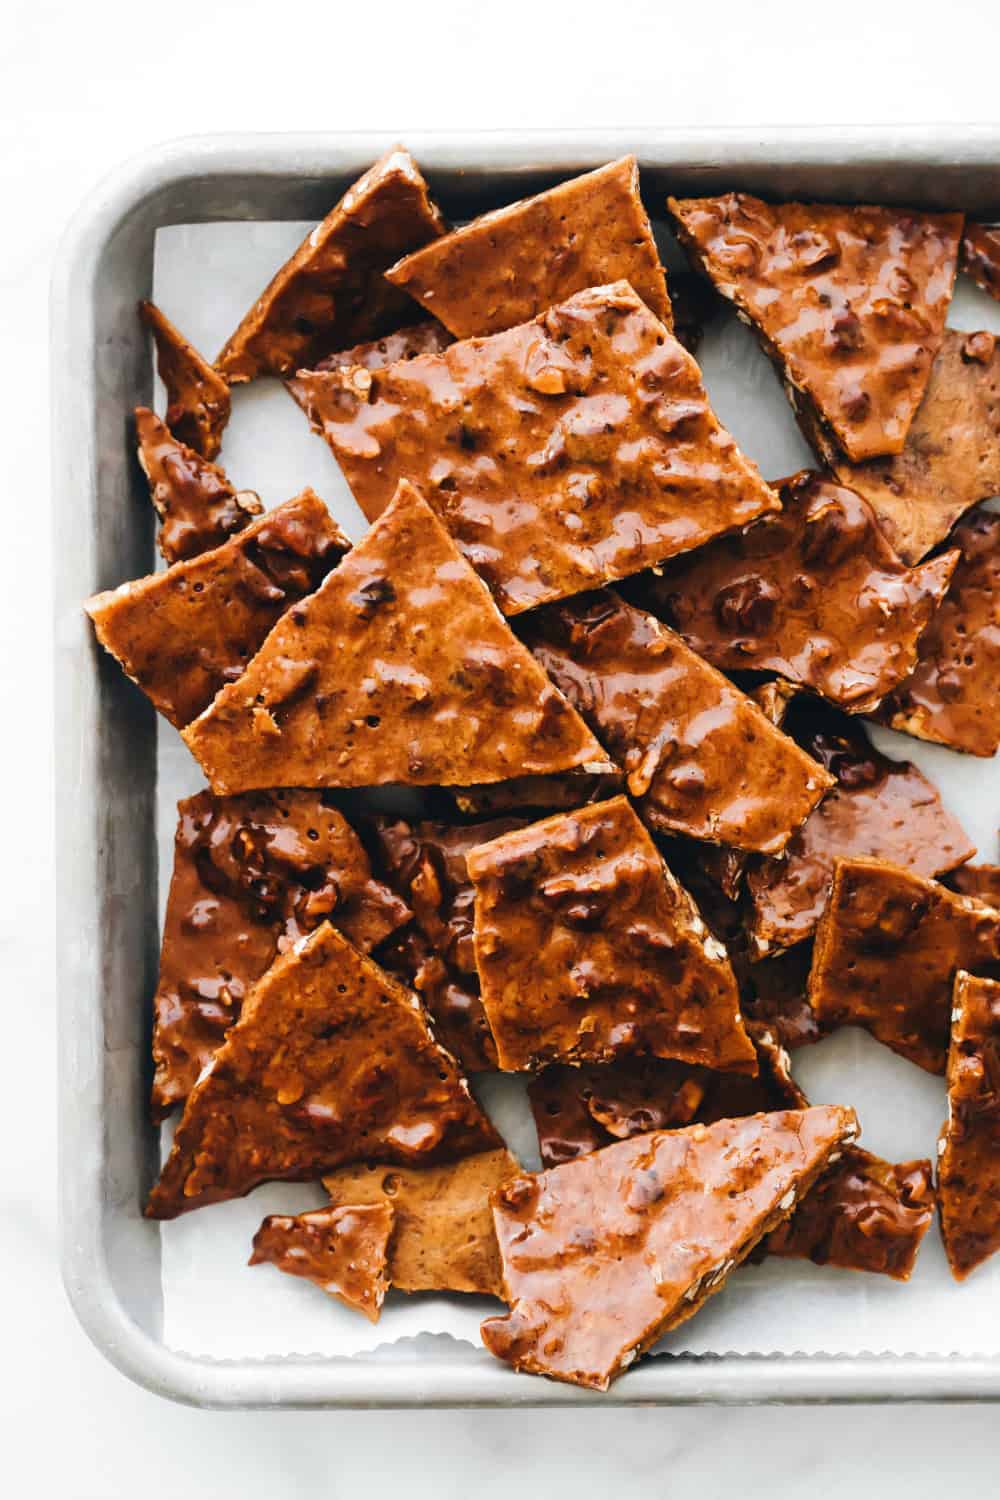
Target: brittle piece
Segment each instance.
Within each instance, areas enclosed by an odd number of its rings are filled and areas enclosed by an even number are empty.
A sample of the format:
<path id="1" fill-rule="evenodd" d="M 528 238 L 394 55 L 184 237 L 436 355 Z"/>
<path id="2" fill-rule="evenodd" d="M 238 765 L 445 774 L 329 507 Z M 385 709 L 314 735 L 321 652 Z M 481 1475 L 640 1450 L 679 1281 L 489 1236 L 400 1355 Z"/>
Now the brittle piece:
<path id="1" fill-rule="evenodd" d="M 887 1045 L 931 1073 L 945 1073 L 952 985 L 959 968 L 1000 978 L 1000 912 L 913 872 L 873 860 L 838 860 L 828 905 L 818 928 L 809 985 L 809 1000 L 821 1025 L 861 1025 Z"/>
<path id="2" fill-rule="evenodd" d="M 492 334 L 527 321 L 581 290 L 627 280 L 656 316 L 671 328 L 671 308 L 666 282 L 647 215 L 640 198 L 638 165 L 634 156 L 628 156 L 548 190 L 483 215 L 401 260 L 387 272 L 387 279 L 410 294 L 459 338 Z"/>
<path id="3" fill-rule="evenodd" d="M 974 504 L 1000 493 L 1000 352 L 995 335 L 985 332 L 965 333 L 946 328 L 927 388 L 900 454 L 851 465 L 818 433 L 816 447 L 839 479 L 868 500 L 888 541 L 905 562 L 916 563 L 947 535 L 956 520 Z"/>
<path id="4" fill-rule="evenodd" d="M 882 536 L 870 507 L 859 495 L 808 470 L 779 485 L 783 510 L 644 577 L 636 587 L 638 598 L 681 634 L 692 648 L 724 671 L 757 670 L 774 672 L 855 713 L 869 712 L 914 669 L 920 638 L 945 594 L 959 555 L 954 550 L 912 569 L 903 565 Z"/>
<path id="5" fill-rule="evenodd" d="M 401 477 L 419 484 L 473 566 L 481 572 L 507 615 L 634 573 L 779 507 L 777 499 L 711 411 L 697 365 L 626 282 L 586 290 L 520 326 L 375 372 L 357 370 L 301 375 L 316 419 L 365 514 L 372 520 L 386 507 Z"/>
<path id="6" fill-rule="evenodd" d="M 476 890 L 475 945 L 484 1005 L 495 1037 L 501 1069 L 531 1069 L 553 1061 L 609 1061 L 627 1053 L 646 1053 L 750 1073 L 756 1070 L 754 1051 L 743 1027 L 735 978 L 722 945 L 708 933 L 692 900 L 665 867 L 646 830 L 625 798 L 620 797 L 518 829 L 469 852 L 466 864 Z"/>
<path id="7" fill-rule="evenodd" d="M 770 721 L 756 704 L 649 614 L 625 603 L 613 590 L 602 590 L 543 608 L 525 617 L 518 633 L 617 763 L 625 767 L 629 792 L 639 800 L 640 815 L 657 831 L 676 832 L 746 850 L 779 853 L 834 780 Z"/>
<path id="8" fill-rule="evenodd" d="M 837 857 L 866 857 L 884 860 L 933 877 L 970 859 L 975 850 L 956 819 L 943 807 L 938 791 L 912 763 L 893 761 L 875 749 L 860 723 L 817 700 L 801 698 L 789 708 L 786 730 L 836 778 L 833 788 L 794 835 L 781 857 L 758 860 L 746 878 L 751 904 L 749 921 L 752 951 L 759 959 L 777 948 L 787 948 L 811 936 L 823 912 Z"/>
<path id="9" fill-rule="evenodd" d="M 1000 301 L 1000 226 L 984 224 L 967 221 L 962 239 L 960 263 L 960 268 L 966 271 L 982 289 Z"/>
<path id="10" fill-rule="evenodd" d="M 602 768 L 609 763 L 600 746 L 503 620 L 484 585 L 460 555 L 448 533 L 412 486 L 403 482 L 392 504 L 321 589 L 286 615 L 246 670 L 185 733 L 214 790 L 225 792 L 280 785 L 341 787 L 402 783 L 419 785 L 501 781 L 515 774 L 540 774 L 583 766 Z"/>
<path id="11" fill-rule="evenodd" d="M 381 866 L 390 882 L 410 906 L 427 944 L 399 949 L 400 967 L 405 970 L 407 956 L 415 961 L 407 978 L 434 1019 L 438 1036 L 470 1072 L 496 1067 L 496 1049 L 481 1000 L 473 937 L 474 889 L 465 863 L 470 849 L 522 825 L 523 819 L 504 818 L 458 827 L 434 822 L 410 823 L 377 818 L 374 829 Z"/>
<path id="12" fill-rule="evenodd" d="M 393 1224 L 393 1209 L 387 1202 L 319 1209 L 294 1216 L 272 1215 L 265 1218 L 255 1236 L 249 1265 L 271 1263 L 284 1272 L 311 1280 L 342 1303 L 363 1313 L 373 1323 L 378 1321 L 389 1282 L 387 1274 L 387 1247 Z"/>
<path id="13" fill-rule="evenodd" d="M 812 942 L 804 942 L 779 952 L 774 956 L 748 966 L 746 984 L 741 1003 L 747 1023 L 770 1030 L 785 1049 L 790 1051 L 817 1041 L 825 1034 L 807 998 L 808 982 L 813 956 Z"/>
<path id="14" fill-rule="evenodd" d="M 319 360 L 313 368 L 320 372 L 356 368 L 371 370 L 382 369 L 400 361 L 405 361 L 426 353 L 440 353 L 454 341 L 442 324 L 432 317 L 422 322 L 399 329 L 376 340 L 357 344 L 347 349 L 336 351 Z M 286 388 L 303 410 L 312 423 L 315 419 L 309 398 L 308 389 L 295 374 L 286 379 Z"/>
<path id="15" fill-rule="evenodd" d="M 167 394 L 166 425 L 178 440 L 206 460 L 215 459 L 221 447 L 221 436 L 230 416 L 231 401 L 228 383 L 151 301 L 140 301 L 139 306 L 140 317 L 152 334 L 156 348 L 158 372 Z"/>
<path id="16" fill-rule="evenodd" d="M 706 1069 L 680 1062 L 650 1057 L 625 1057 L 611 1063 L 574 1066 L 555 1064 L 547 1067 L 529 1083 L 527 1092 L 535 1123 L 543 1168 L 558 1165 L 632 1135 L 688 1124 L 696 1118 L 711 1079 L 738 1075 L 713 1075 Z"/>
<path id="17" fill-rule="evenodd" d="M 838 1163 L 830 1167 L 800 1204 L 791 1218 L 767 1237 L 766 1253 L 810 1260 L 817 1264 L 888 1275 L 902 1282 L 910 1278 L 920 1246 L 933 1218 L 935 1202 L 930 1161 L 923 1159 L 893 1165 L 855 1146 L 846 1146 Z"/>
<path id="18" fill-rule="evenodd" d="M 960 1281 L 1000 1248 L 1000 983 L 959 971 L 954 984 L 951 1039 L 947 1069 L 949 1112 L 939 1143 L 938 1190 L 943 1241 L 953 1275 Z"/>
<path id="19" fill-rule="evenodd" d="M 768 1114 L 635 1137 L 534 1176 L 517 1176 L 494 1196 L 494 1212 L 509 1314 L 484 1321 L 480 1331 L 487 1349 L 516 1368 L 602 1390 L 658 1339 L 696 1312 L 763 1237 L 789 1216 L 835 1152 L 858 1133 L 854 1112 L 833 1106 Z"/>
<path id="20" fill-rule="evenodd" d="M 327 919 L 363 951 L 370 951 L 411 918 L 407 904 L 374 878 L 362 844 L 340 813 L 313 791 L 277 791 L 222 798 L 205 791 L 179 803 L 173 869 L 163 930 L 159 980 L 154 1003 L 152 1112 L 159 1120 L 186 1097 L 239 1014 L 244 997 L 282 950 Z"/>
<path id="21" fill-rule="evenodd" d="M 465 1157 L 461 1161 L 437 1167 L 379 1167 L 369 1163 L 344 1168 L 322 1179 L 334 1203 L 373 1203 L 391 1205 L 394 1213 L 394 1228 L 389 1247 L 389 1274 L 393 1285 L 404 1292 L 446 1291 L 500 1296 L 500 1264 L 490 1200 L 491 1193 L 520 1172 L 519 1164 L 509 1151 L 501 1149 Z"/>
<path id="22" fill-rule="evenodd" d="M 326 218 L 313 229 L 293 256 L 278 271 L 227 342 L 216 360 L 216 368 L 230 384 L 248 381 L 261 374 L 288 376 L 335 351 L 393 330 L 412 318 L 412 302 L 388 283 L 382 273 L 398 257 L 444 232 L 444 223 L 415 162 L 401 146 L 395 146 L 350 187 Z"/>
<path id="23" fill-rule="evenodd" d="M 791 203 L 772 205 L 746 194 L 733 193 L 717 198 L 668 200 L 679 237 L 694 260 L 755 331 L 778 368 L 794 407 L 810 406 L 815 420 L 828 425 L 842 450 L 854 461 L 902 451 L 909 426 L 926 386 L 932 362 L 940 344 L 954 280 L 963 218 L 961 214 L 926 214 L 900 208 Z"/>
<path id="24" fill-rule="evenodd" d="M 944 883 L 960 894 L 973 897 L 996 908 L 1000 908 L 1000 865 L 990 864 L 965 864 L 949 873 Z"/>
<path id="25" fill-rule="evenodd" d="M 147 408 L 136 407 L 135 415 L 139 462 L 149 481 L 152 502 L 162 523 L 158 537 L 158 548 L 168 564 L 198 556 L 223 544 L 233 534 L 242 530 L 263 510 L 259 497 L 252 491 L 236 492 L 221 467 L 211 463 L 175 437 L 164 422 Z"/>
<path id="26" fill-rule="evenodd" d="M 237 680 L 279 618 L 296 602 L 312 592 L 350 550 L 350 544 L 317 496 L 309 489 L 254 521 L 221 546 L 155 574 L 92 597 L 86 604 L 99 640 L 174 727 L 183 728 L 202 712 L 226 683 Z"/>
<path id="27" fill-rule="evenodd" d="M 150 1218 L 172 1218 L 193 1208 L 240 1196 L 269 1179 L 311 1179 L 344 1163 L 363 1159 L 411 1163 L 453 1159 L 499 1145 L 497 1134 L 474 1102 L 453 1058 L 436 1043 L 417 1000 L 326 922 L 277 959 L 248 996 L 240 1016 L 188 1098 L 170 1154 L 145 1210 Z"/>
<path id="28" fill-rule="evenodd" d="M 987 758 L 1000 749 L 1000 527 L 1000 515 L 977 509 L 957 525 L 950 540 L 959 550 L 959 560 L 944 600 L 921 639 L 915 669 L 879 709 L 878 718 L 898 731 Z"/>

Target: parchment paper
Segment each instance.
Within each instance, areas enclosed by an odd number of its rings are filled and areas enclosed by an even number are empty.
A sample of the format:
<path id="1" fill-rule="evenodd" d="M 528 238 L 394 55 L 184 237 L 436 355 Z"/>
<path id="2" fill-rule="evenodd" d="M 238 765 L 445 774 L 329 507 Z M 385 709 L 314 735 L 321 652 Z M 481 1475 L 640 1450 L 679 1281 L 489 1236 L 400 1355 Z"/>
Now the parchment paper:
<path id="1" fill-rule="evenodd" d="M 239 1201 L 213 1206 L 162 1226 L 164 1341 L 175 1349 L 221 1358 L 299 1354 L 352 1355 L 422 1333 L 445 1334 L 477 1344 L 479 1321 L 500 1306 L 488 1299 L 390 1293 L 376 1327 L 311 1286 L 268 1267 L 247 1268 L 251 1238 L 267 1212 L 298 1212 L 323 1202 L 321 1187 L 272 1183 Z M 910 1284 L 779 1259 L 740 1269 L 702 1311 L 658 1347 L 674 1352 L 994 1354 L 1000 1349 L 1000 1257 L 959 1286 L 949 1276 L 935 1223 L 927 1236 Z M 157 233 L 154 299 L 209 358 L 214 356 L 251 301 L 312 225 L 263 223 L 171 227 Z M 862 1145 L 893 1160 L 933 1155 L 945 1107 L 945 1085 L 852 1028 L 793 1056 L 795 1074 L 813 1102 L 855 1105 L 863 1126 Z M 260 381 L 233 391 L 233 416 L 225 433 L 222 461 L 235 484 L 257 490 L 269 508 L 310 483 L 353 539 L 360 539 L 366 525 L 332 456 L 278 382 Z M 777 479 L 813 462 L 770 366 L 743 325 L 726 313 L 711 326 L 699 355 L 715 410 L 767 479 Z M 1000 815 L 1000 764 L 967 757 L 877 728 L 873 738 L 887 754 L 914 761 L 930 776 L 979 849 L 979 860 L 996 860 Z M 158 814 L 161 913 L 170 876 L 176 802 L 203 786 L 201 773 L 177 734 L 160 720 Z M 538 1167 L 537 1145 L 521 1082 L 511 1077 L 489 1077 L 478 1091 L 512 1148 L 528 1168 Z M 1000 307 L 961 277 L 949 319 L 955 327 L 1000 331 Z M 661 238 L 669 262 L 682 262 L 665 232 Z M 173 1128 L 167 1125 L 162 1146 L 167 1151 Z"/>

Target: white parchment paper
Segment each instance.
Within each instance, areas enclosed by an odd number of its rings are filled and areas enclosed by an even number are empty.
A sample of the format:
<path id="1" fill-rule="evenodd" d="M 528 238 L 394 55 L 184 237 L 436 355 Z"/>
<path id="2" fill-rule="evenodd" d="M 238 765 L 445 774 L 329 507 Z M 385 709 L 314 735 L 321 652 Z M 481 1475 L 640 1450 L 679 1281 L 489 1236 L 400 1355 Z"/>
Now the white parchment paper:
<path id="1" fill-rule="evenodd" d="M 445 1334 L 477 1344 L 480 1319 L 501 1306 L 488 1299 L 390 1293 L 376 1328 L 305 1282 L 267 1267 L 247 1268 L 252 1237 L 266 1213 L 300 1211 L 323 1202 L 321 1187 L 273 1183 L 238 1201 L 217 1205 L 162 1225 L 164 1338 L 172 1348 L 219 1358 L 297 1354 L 352 1355 L 422 1333 Z M 960 1286 L 950 1279 L 935 1223 L 927 1236 L 910 1284 L 779 1259 L 740 1269 L 698 1315 L 659 1346 L 672 1352 L 995 1354 L 1000 1348 L 1000 1257 Z M 157 233 L 154 299 L 209 358 L 214 356 L 251 301 L 312 225 L 263 223 L 171 227 Z M 862 1144 L 893 1161 L 933 1155 L 945 1109 L 945 1085 L 852 1028 L 793 1056 L 795 1075 L 813 1102 L 855 1105 L 863 1127 Z M 256 490 L 269 507 L 312 485 L 353 540 L 366 526 L 333 457 L 278 382 L 260 381 L 233 391 L 233 415 L 224 437 L 222 461 L 237 486 Z M 813 461 L 769 364 L 745 328 L 727 313 L 711 326 L 698 356 L 717 413 L 768 480 L 780 478 Z M 877 728 L 873 737 L 885 753 L 914 761 L 930 776 L 979 849 L 978 859 L 996 860 L 1000 815 L 1000 764 L 967 757 Z M 161 913 L 169 881 L 177 800 L 201 788 L 204 778 L 177 734 L 160 720 L 158 786 Z M 483 1079 L 480 1096 L 525 1167 L 538 1167 L 537 1145 L 521 1082 L 500 1076 Z M 1000 331 L 1000 307 L 961 277 L 949 319 L 955 327 Z M 669 260 L 680 261 L 666 234 L 662 241 Z M 173 1132 L 164 1127 L 164 1152 Z"/>

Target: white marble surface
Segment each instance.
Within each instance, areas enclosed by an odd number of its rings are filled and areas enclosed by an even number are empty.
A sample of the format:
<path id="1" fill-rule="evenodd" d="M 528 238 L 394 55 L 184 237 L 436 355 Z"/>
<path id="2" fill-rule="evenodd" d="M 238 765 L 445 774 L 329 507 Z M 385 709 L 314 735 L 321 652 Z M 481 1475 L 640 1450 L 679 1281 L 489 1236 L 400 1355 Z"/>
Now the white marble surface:
<path id="1" fill-rule="evenodd" d="M 631 1496 L 703 1494 L 934 1496 L 946 1478 L 955 1492 L 994 1493 L 996 1412 L 991 1408 L 666 1410 L 538 1413 L 203 1414 L 168 1405 L 128 1384 L 92 1350 L 75 1324 L 58 1283 L 55 1206 L 54 983 L 51 962 L 51 739 L 46 292 L 52 257 L 66 217 L 96 180 L 128 153 L 175 134 L 223 129 L 492 127 L 805 121 L 986 120 L 996 117 L 996 11 L 981 0 L 892 5 L 844 0 L 837 7 L 719 2 L 710 9 L 622 0 L 616 5 L 446 4 L 312 7 L 299 14 L 254 0 L 183 0 L 148 10 L 116 0 L 72 6 L 47 0 L 10 0 L 0 13 L 0 304 L 4 511 L 0 668 L 4 697 L 5 858 L 0 862 L 4 1161 L 0 1182 L 0 1489 L 99 1500 L 141 1495 L 268 1497 L 310 1493 L 428 1496 L 560 1493 Z"/>

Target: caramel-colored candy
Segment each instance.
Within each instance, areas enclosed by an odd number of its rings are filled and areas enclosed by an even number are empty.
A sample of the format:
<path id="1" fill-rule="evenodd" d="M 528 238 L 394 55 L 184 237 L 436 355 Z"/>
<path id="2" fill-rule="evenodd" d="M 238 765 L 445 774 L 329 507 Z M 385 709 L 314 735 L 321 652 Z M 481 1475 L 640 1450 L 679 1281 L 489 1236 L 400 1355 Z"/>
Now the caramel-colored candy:
<path id="1" fill-rule="evenodd" d="M 232 534 L 244 529 L 263 510 L 259 498 L 252 491 L 236 492 L 223 470 L 180 441 L 156 415 L 147 408 L 136 407 L 135 415 L 139 460 L 149 482 L 152 502 L 162 523 L 158 537 L 159 550 L 169 564 L 197 556 L 224 544 Z"/>
<path id="2" fill-rule="evenodd" d="M 973 897 L 995 908 L 1000 908 L 1000 865 L 992 864 L 965 864 L 949 873 L 944 883 L 960 894 Z"/>
<path id="3" fill-rule="evenodd" d="M 555 1064 L 547 1067 L 530 1082 L 527 1092 L 534 1118 L 543 1168 L 555 1166 L 632 1135 L 689 1124 L 696 1117 L 711 1079 L 738 1075 L 715 1075 L 695 1065 L 651 1057 L 625 1057 L 611 1063 L 570 1066 Z"/>
<path id="4" fill-rule="evenodd" d="M 779 369 L 794 408 L 810 407 L 812 420 L 826 425 L 839 445 L 852 461 L 901 452 L 941 340 L 955 276 L 963 215 L 930 214 L 889 207 L 790 203 L 773 205 L 741 192 L 715 198 L 668 200 L 680 239 L 694 260 L 755 331 Z"/>
<path id="5" fill-rule="evenodd" d="M 991 757 L 1000 745 L 1000 514 L 977 509 L 957 525 L 950 540 L 960 554 L 947 594 L 920 641 L 916 667 L 879 709 L 878 718 L 897 730 L 979 756 Z"/>
<path id="6" fill-rule="evenodd" d="M 383 273 L 396 258 L 444 232 L 444 224 L 415 162 L 403 148 L 396 145 L 351 186 L 327 217 L 313 229 L 293 256 L 279 270 L 219 353 L 215 367 L 230 384 L 251 380 L 262 374 L 289 377 L 334 351 L 391 331 L 412 317 L 412 302 L 385 279 Z"/>
<path id="7" fill-rule="evenodd" d="M 977 223 L 969 221 L 965 226 L 961 247 L 960 268 L 968 272 L 980 287 L 996 299 L 1000 301 L 1000 226 Z"/>
<path id="8" fill-rule="evenodd" d="M 753 701 L 649 614 L 627 604 L 613 590 L 601 590 L 530 613 L 518 631 L 546 671 L 627 775 L 628 787 L 644 819 L 657 831 L 673 832 L 757 852 L 779 853 L 834 781 L 773 724 Z"/>
<path id="9" fill-rule="evenodd" d="M 389 1274 L 393 1285 L 404 1292 L 445 1291 L 500 1296 L 501 1270 L 489 1195 L 521 1171 L 517 1160 L 505 1148 L 473 1155 L 448 1165 L 407 1168 L 364 1164 L 344 1168 L 323 1178 L 324 1186 L 335 1203 L 385 1204 L 393 1209 L 394 1229 L 389 1247 Z"/>
<path id="10" fill-rule="evenodd" d="M 1000 1248 L 1000 983 L 960 971 L 954 984 L 951 1035 L 947 1069 L 949 1112 L 939 1143 L 938 1187 L 942 1236 L 953 1275 L 960 1281 Z"/>
<path id="11" fill-rule="evenodd" d="M 790 708 L 786 722 L 788 732 L 836 778 L 833 788 L 793 837 L 781 857 L 758 860 L 747 879 L 751 906 L 749 923 L 753 955 L 758 958 L 811 937 L 825 906 L 837 857 L 873 857 L 932 876 L 954 868 L 976 853 L 956 819 L 944 808 L 937 790 L 912 763 L 893 761 L 874 748 L 860 723 L 815 700 L 801 699 Z"/>
<path id="12" fill-rule="evenodd" d="M 213 460 L 220 450 L 222 433 L 229 419 L 231 403 L 228 383 L 151 301 L 143 301 L 139 303 L 139 315 L 152 334 L 156 348 L 158 372 L 167 394 L 166 426 L 181 443 L 206 460 Z"/>
<path id="13" fill-rule="evenodd" d="M 495 1130 L 474 1102 L 453 1058 L 437 1044 L 417 1000 L 326 922 L 277 959 L 246 999 L 242 1013 L 188 1098 L 169 1157 L 146 1207 L 148 1217 L 166 1219 L 202 1206 L 243 1195 L 267 1179 L 312 1179 L 347 1162 L 365 1160 L 413 1163 L 454 1159 L 499 1145 Z"/>
<path id="14" fill-rule="evenodd" d="M 861 1025 L 885 1044 L 931 1073 L 945 1073 L 953 980 L 960 968 L 1000 978 L 1000 912 L 970 898 L 956 895 L 938 883 L 899 867 L 871 860 L 838 860 L 829 901 L 818 928 L 808 997 L 821 1025 Z"/>
<path id="15" fill-rule="evenodd" d="M 858 494 L 806 470 L 779 485 L 783 510 L 647 575 L 634 586 L 637 598 L 679 632 L 693 649 L 724 671 L 756 670 L 776 673 L 854 713 L 870 712 L 914 670 L 922 636 L 946 592 L 959 555 L 954 550 L 912 569 L 901 563 L 880 532 L 870 507 Z"/>
<path id="16" fill-rule="evenodd" d="M 466 863 L 476 891 L 475 945 L 484 1005 L 493 1031 L 501 1069 L 530 1069 L 555 1061 L 609 1061 L 628 1053 L 645 1053 L 753 1073 L 756 1067 L 753 1049 L 743 1027 L 735 978 L 722 945 L 709 934 L 690 897 L 668 871 L 640 820 L 623 797 L 517 829 L 470 852 Z"/>
<path id="17" fill-rule="evenodd" d="M 205 791 L 179 803 L 172 875 L 163 930 L 159 978 L 154 1004 L 152 1112 L 158 1121 L 187 1096 L 239 1014 L 243 1000 L 280 951 L 327 919 L 364 952 L 376 947 L 411 918 L 408 905 L 372 876 L 368 858 L 358 837 L 339 812 L 314 792 L 280 791 L 219 798 Z"/>
<path id="18" fill-rule="evenodd" d="M 513 775 L 609 765 L 604 751 L 503 620 L 484 585 L 460 555 L 448 533 L 411 485 L 402 483 L 392 504 L 321 590 L 287 613 L 246 670 L 184 734 L 216 792 L 276 786 L 444 785 L 502 781 Z"/>
<path id="19" fill-rule="evenodd" d="M 516 1177 L 494 1195 L 494 1209 L 508 1315 L 487 1320 L 480 1329 L 486 1348 L 515 1368 L 602 1390 L 663 1335 L 695 1313 L 762 1238 L 789 1216 L 835 1152 L 858 1133 L 854 1112 L 834 1106 L 767 1114 L 639 1136 L 533 1176 Z"/>
<path id="20" fill-rule="evenodd" d="M 301 375 L 317 428 L 329 442 L 363 511 L 372 520 L 384 510 L 403 477 L 417 484 L 509 615 L 637 572 L 777 508 L 777 498 L 713 414 L 696 364 L 626 282 L 580 292 L 525 324 L 372 372 L 360 369 Z"/>
<path id="21" fill-rule="evenodd" d="M 407 256 L 387 272 L 388 280 L 414 297 L 458 338 L 493 334 L 527 321 L 581 290 L 627 280 L 656 316 L 671 328 L 671 304 L 649 220 L 640 198 L 636 157 L 630 155 L 537 195 L 490 212 Z"/>
<path id="22" fill-rule="evenodd" d="M 286 1273 L 308 1279 L 345 1305 L 364 1313 L 373 1323 L 378 1321 L 389 1282 L 387 1274 L 387 1247 L 393 1224 L 393 1210 L 387 1202 L 319 1209 L 294 1216 L 272 1215 L 265 1218 L 254 1238 L 250 1265 L 269 1263 Z"/>
<path id="23" fill-rule="evenodd" d="M 430 318 L 422 322 L 399 329 L 378 339 L 357 344 L 347 349 L 336 351 L 317 361 L 313 369 L 322 372 L 355 368 L 371 371 L 385 368 L 400 361 L 405 361 L 426 353 L 440 353 L 454 341 L 451 334 L 436 319 Z M 311 423 L 318 420 L 310 402 L 308 385 L 294 375 L 285 380 L 286 388 L 303 410 Z"/>
<path id="24" fill-rule="evenodd" d="M 235 681 L 288 607 L 316 589 L 351 547 L 330 516 L 323 502 L 309 489 L 259 518 L 222 545 L 161 572 L 92 597 L 85 605 L 99 640 L 174 727 L 181 728 L 197 718 L 226 683 Z"/>
<path id="25" fill-rule="evenodd" d="M 824 1033 L 807 997 L 808 982 L 813 956 L 812 942 L 804 942 L 778 952 L 774 956 L 748 966 L 745 992 L 741 1002 L 747 1022 L 771 1031 L 783 1047 L 790 1051 L 818 1041 Z"/>

